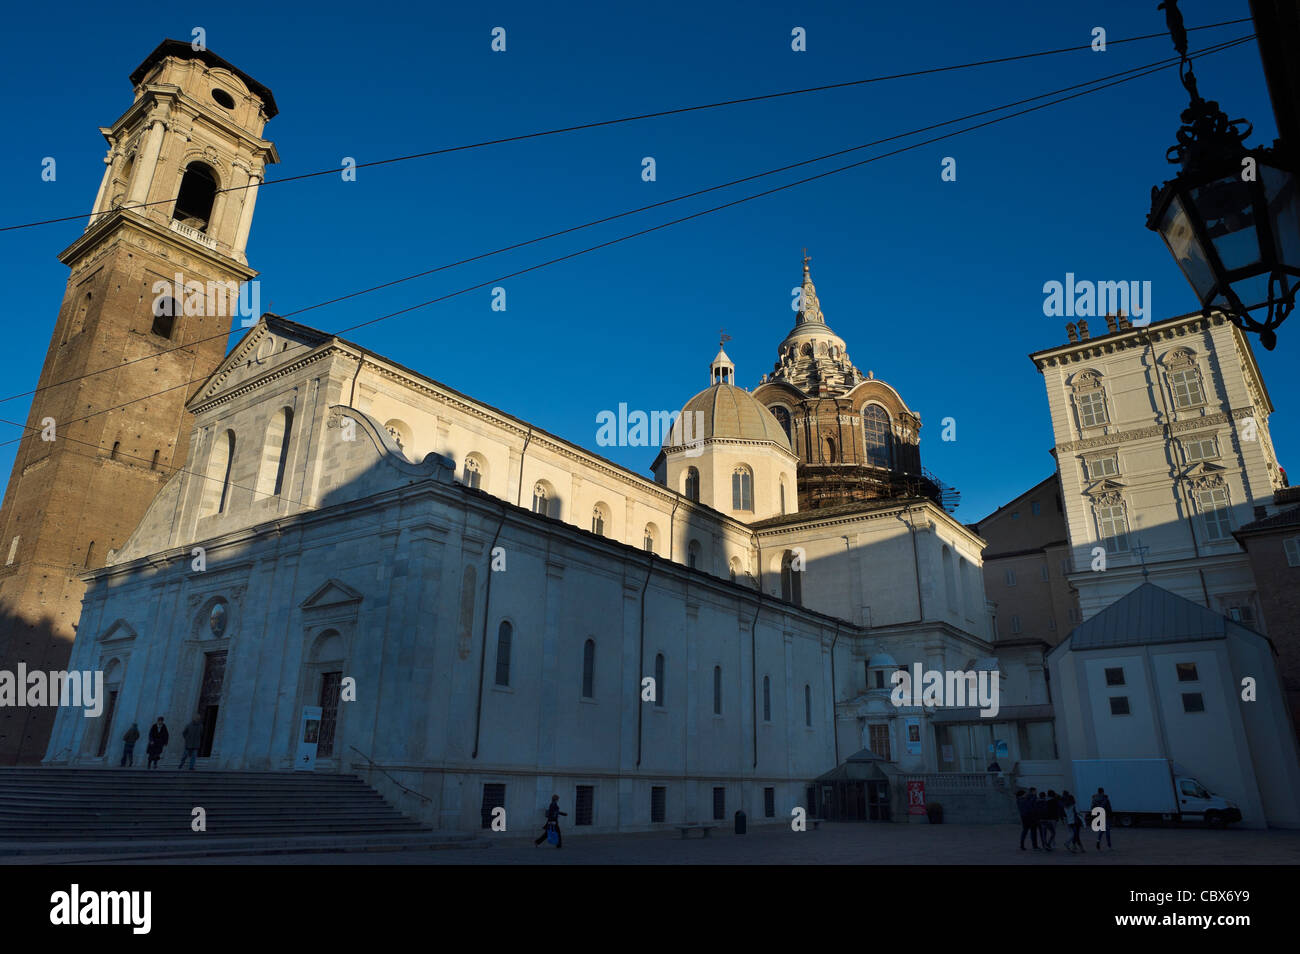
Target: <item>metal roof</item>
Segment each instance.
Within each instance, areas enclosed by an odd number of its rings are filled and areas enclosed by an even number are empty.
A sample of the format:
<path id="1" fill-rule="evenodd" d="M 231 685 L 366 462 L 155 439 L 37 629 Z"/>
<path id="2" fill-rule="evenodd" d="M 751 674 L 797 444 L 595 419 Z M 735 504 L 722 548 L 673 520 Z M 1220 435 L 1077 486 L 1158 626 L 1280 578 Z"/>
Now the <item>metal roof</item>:
<path id="1" fill-rule="evenodd" d="M 1250 629 L 1183 597 L 1148 582 L 1144 583 L 1077 627 L 1061 645 L 1062 650 L 1085 650 L 1226 638 L 1230 632 L 1257 635 Z"/>

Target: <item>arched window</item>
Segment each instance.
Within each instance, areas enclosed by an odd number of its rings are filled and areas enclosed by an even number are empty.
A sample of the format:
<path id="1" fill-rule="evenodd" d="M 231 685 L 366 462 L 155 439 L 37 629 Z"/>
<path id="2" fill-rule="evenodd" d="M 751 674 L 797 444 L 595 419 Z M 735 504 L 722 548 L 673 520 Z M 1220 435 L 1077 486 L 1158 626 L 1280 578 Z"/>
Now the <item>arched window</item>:
<path id="1" fill-rule="evenodd" d="M 865 461 L 868 465 L 887 468 L 892 467 L 892 437 L 888 413 L 880 405 L 870 404 L 863 407 L 863 414 Z"/>
<path id="2" fill-rule="evenodd" d="M 825 439 L 826 449 L 826 463 L 838 463 L 837 446 L 833 437 L 828 437 Z"/>
<path id="3" fill-rule="evenodd" d="M 770 408 L 771 412 L 781 426 L 786 435 L 793 445 L 791 418 L 789 411 L 785 408 L 779 405 L 775 405 Z"/>
<path id="4" fill-rule="evenodd" d="M 779 483 L 779 492 L 780 514 L 784 516 L 787 512 L 786 503 L 786 488 L 784 478 L 782 478 Z"/>
<path id="5" fill-rule="evenodd" d="M 801 584 L 802 568 L 802 562 L 792 550 L 786 550 L 782 558 L 781 571 L 781 588 L 782 598 L 797 605 L 802 605 L 802 588 Z"/>
<path id="6" fill-rule="evenodd" d="M 771 722 L 771 684 L 770 677 L 766 675 L 763 678 L 763 722 Z"/>
<path id="7" fill-rule="evenodd" d="M 699 542 L 695 540 L 691 540 L 688 545 L 687 561 L 690 568 L 699 568 L 701 548 Z"/>
<path id="8" fill-rule="evenodd" d="M 544 484 L 539 482 L 535 485 L 533 499 L 532 512 L 545 516 L 550 516 L 550 503 L 548 495 L 548 489 Z"/>
<path id="9" fill-rule="evenodd" d="M 643 534 L 643 549 L 647 552 L 654 553 L 656 542 L 656 532 L 653 524 L 647 524 L 644 529 Z"/>
<path id="10" fill-rule="evenodd" d="M 465 458 L 463 466 L 463 482 L 465 486 L 475 489 L 481 488 L 482 480 L 481 466 L 479 460 L 472 455 Z"/>
<path id="11" fill-rule="evenodd" d="M 112 447 L 110 454 L 110 459 L 116 461 L 120 447 L 120 441 L 115 441 Z"/>
<path id="12" fill-rule="evenodd" d="M 175 298 L 168 296 L 161 296 L 155 300 L 153 308 L 154 317 L 151 332 L 165 339 L 170 339 L 173 333 L 175 319 L 181 312 L 181 307 Z"/>
<path id="13" fill-rule="evenodd" d="M 722 715 L 722 671 L 720 666 L 715 666 L 713 672 L 713 711 L 715 715 Z"/>
<path id="14" fill-rule="evenodd" d="M 496 658 L 495 684 L 499 686 L 510 686 L 510 664 L 513 629 L 511 624 L 507 621 L 502 621 L 499 627 Z"/>
<path id="15" fill-rule="evenodd" d="M 736 582 L 741 574 L 741 565 L 739 559 L 735 557 L 732 557 L 729 563 L 729 574 L 731 582 Z"/>
<path id="16" fill-rule="evenodd" d="M 259 496 L 279 496 L 283 490 L 288 458 L 288 453 L 294 411 L 288 407 L 283 407 L 273 415 L 267 428 L 257 486 Z"/>
<path id="17" fill-rule="evenodd" d="M 805 725 L 811 727 L 812 725 L 812 702 L 810 685 L 806 684 L 805 687 Z"/>
<path id="18" fill-rule="evenodd" d="M 204 163 L 195 161 L 189 164 L 182 179 L 173 214 L 174 219 L 200 232 L 206 232 L 211 218 L 218 187 L 217 177 L 214 171 Z"/>
<path id="19" fill-rule="evenodd" d="M 594 698 L 594 662 L 595 644 L 594 639 L 588 638 L 584 644 L 583 659 L 582 698 Z"/>
<path id="20" fill-rule="evenodd" d="M 84 562 L 82 567 L 90 567 L 94 556 L 94 541 L 91 541 L 88 546 Z"/>
<path id="21" fill-rule="evenodd" d="M 700 478 L 699 471 L 693 466 L 687 469 L 685 480 L 685 494 L 689 500 L 698 502 L 700 498 Z"/>
<path id="22" fill-rule="evenodd" d="M 227 450 L 224 471 L 222 478 L 220 499 L 218 508 L 218 512 L 225 513 L 229 503 L 231 484 L 231 474 L 235 449 L 235 437 L 234 432 L 228 430 L 225 435 Z"/>
<path id="23" fill-rule="evenodd" d="M 604 536 L 607 522 L 607 514 L 603 505 L 598 504 L 593 508 L 592 523 L 592 532 L 597 535 Z"/>
<path id="24" fill-rule="evenodd" d="M 407 447 L 411 442 L 411 432 L 409 426 L 399 420 L 394 419 L 386 422 L 384 428 L 396 444 L 398 448 L 405 452 Z"/>
<path id="25" fill-rule="evenodd" d="M 235 447 L 235 434 L 228 429 L 224 434 L 214 437 L 202 490 L 200 511 L 205 516 L 221 513 L 225 511 L 229 501 L 230 479 Z"/>
<path id="26" fill-rule="evenodd" d="M 740 464 L 733 470 L 732 483 L 733 510 L 748 511 L 753 511 L 753 480 L 752 473 L 746 465 Z"/>
<path id="27" fill-rule="evenodd" d="M 656 655 L 654 667 L 655 691 L 655 706 L 661 708 L 665 705 L 664 697 L 665 687 L 665 656 L 661 653 Z"/>

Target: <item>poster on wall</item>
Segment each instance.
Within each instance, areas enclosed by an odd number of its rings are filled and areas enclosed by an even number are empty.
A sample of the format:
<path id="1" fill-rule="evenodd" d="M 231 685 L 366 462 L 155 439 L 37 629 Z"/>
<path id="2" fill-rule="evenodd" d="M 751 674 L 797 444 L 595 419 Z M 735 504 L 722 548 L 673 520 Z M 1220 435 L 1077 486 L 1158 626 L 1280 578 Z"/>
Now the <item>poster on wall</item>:
<path id="1" fill-rule="evenodd" d="M 909 815 L 926 815 L 924 780 L 908 780 L 907 785 L 908 811 Z"/>
<path id="2" fill-rule="evenodd" d="M 910 717 L 905 720 L 906 738 L 906 747 L 908 755 L 920 755 L 922 752 L 920 725 L 920 718 Z"/>
<path id="3" fill-rule="evenodd" d="M 322 712 L 322 708 L 318 706 L 303 706 L 297 751 L 294 766 L 294 771 L 314 771 Z"/>

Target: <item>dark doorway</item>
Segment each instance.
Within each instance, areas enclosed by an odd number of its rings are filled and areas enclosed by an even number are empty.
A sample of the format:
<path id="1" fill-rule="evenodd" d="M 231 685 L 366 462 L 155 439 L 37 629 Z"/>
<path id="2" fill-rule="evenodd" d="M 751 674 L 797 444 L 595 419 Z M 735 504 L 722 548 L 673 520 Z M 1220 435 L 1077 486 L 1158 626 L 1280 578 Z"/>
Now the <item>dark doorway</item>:
<path id="1" fill-rule="evenodd" d="M 205 758 L 210 756 L 213 745 L 227 656 L 227 651 L 206 653 L 204 670 L 198 706 L 198 712 L 202 720 L 203 730 L 198 756 Z"/>
<path id="2" fill-rule="evenodd" d="M 890 812 L 888 783 L 884 781 L 867 781 L 866 786 L 867 818 L 872 821 L 890 821 Z"/>
<path id="3" fill-rule="evenodd" d="M 200 162 L 193 162 L 187 168 L 183 177 L 174 209 L 173 218 L 202 232 L 206 232 L 211 215 L 218 187 L 215 175 L 211 168 Z"/>
<path id="4" fill-rule="evenodd" d="M 100 758 L 104 756 L 109 743 L 112 729 L 112 722 L 118 696 L 118 690 L 110 690 L 103 715 L 103 729 L 98 744 L 96 755 Z"/>
<path id="5" fill-rule="evenodd" d="M 341 671 L 323 673 L 319 702 L 322 712 L 317 749 L 317 758 L 332 758 L 333 753 L 342 675 Z"/>

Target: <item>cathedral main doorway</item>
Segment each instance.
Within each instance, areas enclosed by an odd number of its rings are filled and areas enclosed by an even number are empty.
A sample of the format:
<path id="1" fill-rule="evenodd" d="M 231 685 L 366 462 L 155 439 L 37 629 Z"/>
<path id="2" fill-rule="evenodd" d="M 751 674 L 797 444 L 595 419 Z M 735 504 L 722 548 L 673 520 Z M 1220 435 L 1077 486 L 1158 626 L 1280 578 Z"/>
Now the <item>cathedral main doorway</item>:
<path id="1" fill-rule="evenodd" d="M 202 722 L 202 734 L 198 756 L 205 758 L 210 756 L 213 746 L 227 657 L 227 651 L 205 653 L 204 669 L 197 710 Z"/>

